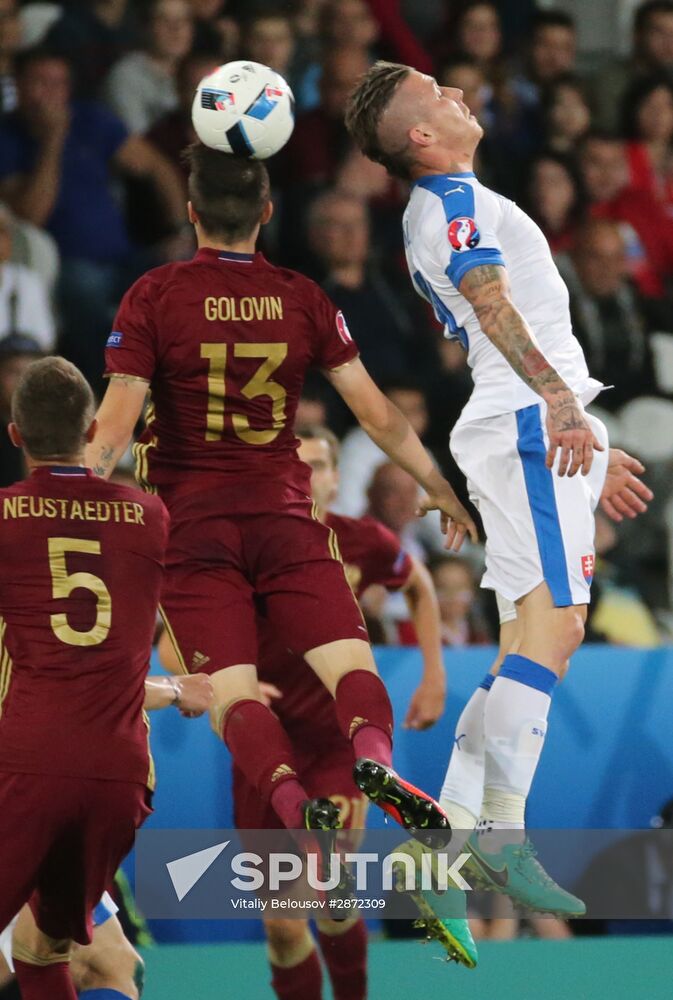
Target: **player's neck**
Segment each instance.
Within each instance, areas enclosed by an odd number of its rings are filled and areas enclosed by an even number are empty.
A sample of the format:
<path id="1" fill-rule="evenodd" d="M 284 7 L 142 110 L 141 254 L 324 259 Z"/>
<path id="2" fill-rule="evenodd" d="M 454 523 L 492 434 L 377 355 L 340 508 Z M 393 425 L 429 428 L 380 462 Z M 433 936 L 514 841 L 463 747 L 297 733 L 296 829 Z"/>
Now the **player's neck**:
<path id="1" fill-rule="evenodd" d="M 229 243 L 221 241 L 202 232 L 199 226 L 197 229 L 197 244 L 199 249 L 206 248 L 213 249 L 227 253 L 240 253 L 253 255 L 256 250 L 256 245 L 257 231 L 253 236 L 235 243 Z"/>
<path id="2" fill-rule="evenodd" d="M 49 467 L 78 468 L 85 468 L 85 462 L 84 453 L 77 456 L 71 457 L 65 459 L 57 458 L 38 460 L 24 452 L 25 462 L 27 469 L 29 473 L 39 468 Z"/>
<path id="3" fill-rule="evenodd" d="M 450 154 L 445 151 L 439 151 L 435 154 L 429 154 L 423 163 L 415 163 L 410 172 L 412 180 L 416 180 L 421 177 L 431 175 L 453 175 L 474 172 L 474 153 L 456 154 Z"/>

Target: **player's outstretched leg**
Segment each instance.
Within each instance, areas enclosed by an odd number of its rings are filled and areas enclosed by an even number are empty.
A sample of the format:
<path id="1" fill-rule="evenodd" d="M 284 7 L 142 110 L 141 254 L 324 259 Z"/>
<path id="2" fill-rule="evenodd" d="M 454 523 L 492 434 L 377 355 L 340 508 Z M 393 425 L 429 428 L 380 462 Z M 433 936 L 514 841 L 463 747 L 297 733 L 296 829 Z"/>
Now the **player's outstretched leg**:
<path id="1" fill-rule="evenodd" d="M 13 957 L 16 976 L 23 1000 L 78 1000 L 70 971 L 70 956 L 71 942 L 67 940 L 57 940 L 49 937 L 37 928 L 28 907 L 25 907 L 19 917 L 13 936 Z"/>
<path id="2" fill-rule="evenodd" d="M 487 697 L 484 714 L 485 750 L 484 798 L 478 827 L 468 843 L 472 856 L 469 866 L 473 876 L 483 886 L 508 895 L 524 907 L 561 916 L 583 915 L 584 904 L 553 881 L 537 860 L 534 848 L 523 832 L 526 801 L 543 747 L 552 695 L 559 675 L 564 671 L 568 658 L 581 642 L 585 612 L 583 607 L 555 607 L 547 586 L 542 584 L 522 600 L 519 608 L 522 630 L 520 652 L 506 657 Z"/>
<path id="3" fill-rule="evenodd" d="M 450 825 L 440 806 L 431 796 L 402 779 L 392 768 L 393 711 L 386 688 L 378 675 L 369 643 L 358 639 L 335 641 L 305 652 L 305 659 L 335 697 L 337 717 L 341 731 L 351 742 L 356 760 L 353 780 L 370 800 L 379 806 L 410 832 L 427 831 L 425 838 L 430 845 L 443 846 L 450 838 Z"/>
<path id="4" fill-rule="evenodd" d="M 269 802 L 285 826 L 290 829 L 304 829 L 304 804 L 309 797 L 299 780 L 294 766 L 292 745 L 280 722 L 270 709 L 260 701 L 255 667 L 247 664 L 219 670 L 212 674 L 214 700 L 210 712 L 212 727 L 229 748 L 236 764 L 247 779 L 258 791 L 265 802 Z"/>
<path id="5" fill-rule="evenodd" d="M 367 993 L 367 932 L 365 922 L 359 914 L 343 922 L 327 921 L 317 921 L 319 946 L 329 975 L 335 1000 L 365 1000 Z"/>

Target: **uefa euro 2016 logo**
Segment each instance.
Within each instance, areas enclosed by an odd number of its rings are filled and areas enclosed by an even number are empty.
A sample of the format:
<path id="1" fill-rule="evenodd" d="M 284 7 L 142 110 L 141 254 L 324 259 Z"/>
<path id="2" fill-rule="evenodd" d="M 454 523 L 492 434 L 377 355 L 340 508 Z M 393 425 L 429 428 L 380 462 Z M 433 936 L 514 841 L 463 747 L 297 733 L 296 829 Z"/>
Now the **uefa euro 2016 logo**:
<path id="1" fill-rule="evenodd" d="M 458 217 L 451 222 L 448 229 L 448 236 L 450 244 L 454 251 L 459 252 L 467 249 L 471 249 L 478 245 L 480 238 L 480 234 L 473 219 L 466 217 Z"/>

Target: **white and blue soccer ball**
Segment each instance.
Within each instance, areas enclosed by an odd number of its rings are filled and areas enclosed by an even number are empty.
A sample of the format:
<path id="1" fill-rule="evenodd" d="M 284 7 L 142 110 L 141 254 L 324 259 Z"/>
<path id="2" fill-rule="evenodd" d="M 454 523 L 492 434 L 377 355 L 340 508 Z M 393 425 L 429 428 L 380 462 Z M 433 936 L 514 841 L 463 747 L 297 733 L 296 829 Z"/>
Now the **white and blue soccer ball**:
<path id="1" fill-rule="evenodd" d="M 257 159 L 267 159 L 279 151 L 288 142 L 294 126 L 294 99 L 291 89 L 282 76 L 267 66 L 252 61 L 240 60 L 220 66 L 201 81 L 196 91 L 192 108 L 192 122 L 199 139 L 207 146 L 216 150 Z"/>

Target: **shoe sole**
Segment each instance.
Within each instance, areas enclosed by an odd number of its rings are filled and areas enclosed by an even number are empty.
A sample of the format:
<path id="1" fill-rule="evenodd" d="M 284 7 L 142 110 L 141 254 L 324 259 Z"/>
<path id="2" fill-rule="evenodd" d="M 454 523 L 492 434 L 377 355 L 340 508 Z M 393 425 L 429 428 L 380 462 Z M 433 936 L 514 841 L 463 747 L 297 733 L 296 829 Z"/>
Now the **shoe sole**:
<path id="1" fill-rule="evenodd" d="M 423 844 L 433 849 L 440 849 L 447 846 L 451 838 L 451 829 L 445 815 L 437 803 L 424 792 L 402 779 L 391 769 L 374 761 L 361 759 L 356 762 L 354 770 L 354 779 L 356 784 L 372 802 L 379 806 L 397 822 Z"/>
<path id="2" fill-rule="evenodd" d="M 423 914 L 422 918 L 414 922 L 414 926 L 425 930 L 427 934 L 427 941 L 438 941 L 447 953 L 447 960 L 454 961 L 466 968 L 471 969 L 476 968 L 477 960 L 471 957 L 462 946 L 458 939 L 451 935 L 444 925 L 434 914 L 430 907 L 424 904 L 414 896 L 415 903 Z"/>

